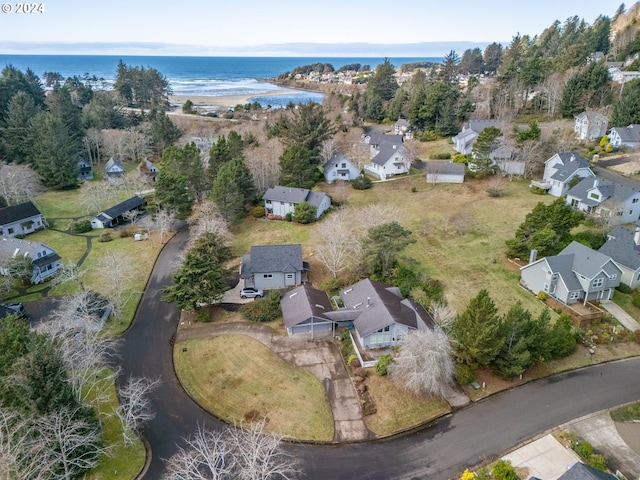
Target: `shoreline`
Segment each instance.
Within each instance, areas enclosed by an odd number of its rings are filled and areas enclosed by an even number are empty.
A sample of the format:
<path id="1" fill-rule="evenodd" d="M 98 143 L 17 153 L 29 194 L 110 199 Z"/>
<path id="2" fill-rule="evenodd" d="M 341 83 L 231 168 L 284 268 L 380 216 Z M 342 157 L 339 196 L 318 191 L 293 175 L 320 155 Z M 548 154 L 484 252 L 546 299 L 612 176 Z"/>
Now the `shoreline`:
<path id="1" fill-rule="evenodd" d="M 260 93 L 232 95 L 220 95 L 222 96 L 208 95 L 174 94 L 169 96 L 169 101 L 172 106 L 181 107 L 187 100 L 191 100 L 194 106 L 199 107 L 220 108 L 232 108 L 240 104 L 243 105 L 249 102 L 250 99 L 260 97 L 267 97 L 289 95 L 301 95 L 309 92 L 308 91 L 299 89 L 288 89 L 286 90 L 278 90 Z"/>

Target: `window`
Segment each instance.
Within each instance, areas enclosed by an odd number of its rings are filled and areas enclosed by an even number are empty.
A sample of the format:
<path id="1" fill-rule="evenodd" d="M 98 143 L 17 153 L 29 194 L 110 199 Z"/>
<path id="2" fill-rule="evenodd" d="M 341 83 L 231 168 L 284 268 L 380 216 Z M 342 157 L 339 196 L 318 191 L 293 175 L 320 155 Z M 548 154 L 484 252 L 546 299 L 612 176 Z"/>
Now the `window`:
<path id="1" fill-rule="evenodd" d="M 638 198 L 634 198 L 632 201 L 633 205 L 634 204 L 639 202 L 639 199 Z"/>
<path id="2" fill-rule="evenodd" d="M 578 291 L 574 291 L 570 292 L 569 298 L 572 300 L 575 300 L 579 298 L 580 296 L 580 292 Z"/>
<path id="3" fill-rule="evenodd" d="M 264 273 L 263 278 L 268 279 L 273 277 L 273 275 L 271 274 L 265 274 Z"/>
<path id="4" fill-rule="evenodd" d="M 547 283 L 545 283 L 543 287 L 544 292 L 549 292 L 549 284 Z"/>
<path id="5" fill-rule="evenodd" d="M 571 206 L 574 207 L 578 207 L 579 203 L 580 202 L 576 199 L 572 199 L 571 202 Z"/>
<path id="6" fill-rule="evenodd" d="M 267 200 L 264 202 L 268 205 L 271 205 L 272 203 L 272 201 L 271 200 Z"/>
<path id="7" fill-rule="evenodd" d="M 600 199 L 600 195 L 599 194 L 594 192 L 590 192 L 588 196 L 593 199 L 595 200 L 599 200 Z"/>
<path id="8" fill-rule="evenodd" d="M 600 277 L 593 280 L 592 285 L 595 288 L 602 287 L 604 283 L 604 278 Z"/>
<path id="9" fill-rule="evenodd" d="M 633 215 L 633 210 L 629 210 L 629 215 Z M 622 212 L 620 212 L 620 216 L 622 216 Z"/>
<path id="10" fill-rule="evenodd" d="M 289 279 L 293 279 L 293 274 L 288 274 L 285 276 Z"/>
<path id="11" fill-rule="evenodd" d="M 617 274 L 611 274 L 610 276 L 609 274 L 609 279 L 614 280 L 617 278 Z"/>
<path id="12" fill-rule="evenodd" d="M 14 232 L 14 228 L 9 228 L 8 230 L 8 234 L 13 234 Z"/>
<path id="13" fill-rule="evenodd" d="M 343 169 L 347 167 L 346 163 L 342 163 L 341 165 L 341 169 L 342 167 Z"/>

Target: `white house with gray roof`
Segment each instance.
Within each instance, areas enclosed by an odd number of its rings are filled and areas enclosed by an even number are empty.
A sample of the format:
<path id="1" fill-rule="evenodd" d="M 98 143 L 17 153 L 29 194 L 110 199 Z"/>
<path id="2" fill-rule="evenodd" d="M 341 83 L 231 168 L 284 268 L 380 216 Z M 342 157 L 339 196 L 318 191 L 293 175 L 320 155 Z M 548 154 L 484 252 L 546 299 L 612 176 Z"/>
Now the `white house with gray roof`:
<path id="1" fill-rule="evenodd" d="M 595 177 L 586 177 L 567 192 L 566 203 L 576 209 L 588 214 L 593 214 L 605 217 L 613 217 L 617 223 L 628 223 L 637 221 L 640 217 L 640 189 Z"/>
<path id="2" fill-rule="evenodd" d="M 574 152 L 564 152 L 555 154 L 545 162 L 545 167 L 542 181 L 532 181 L 530 185 L 545 189 L 551 195 L 558 197 L 566 195 L 569 189 L 569 184 L 574 177 L 586 178 L 587 177 L 596 177 L 590 168 L 589 162 L 578 154 Z"/>
<path id="3" fill-rule="evenodd" d="M 111 157 L 105 165 L 104 170 L 104 177 L 108 179 L 111 178 L 117 178 L 124 177 L 126 173 L 125 167 L 123 165 L 118 159 Z"/>
<path id="4" fill-rule="evenodd" d="M 575 116 L 574 130 L 580 140 L 593 140 L 602 138 L 607 132 L 608 121 L 607 117 L 600 113 L 595 111 L 585 111 Z"/>
<path id="5" fill-rule="evenodd" d="M 472 153 L 472 148 L 478 136 L 485 128 L 492 127 L 498 128 L 504 132 L 504 122 L 497 120 L 471 120 L 464 124 L 461 131 L 455 136 L 452 139 L 456 152 L 466 155 Z"/>
<path id="6" fill-rule="evenodd" d="M 613 147 L 618 148 L 624 146 L 631 148 L 638 148 L 640 145 L 640 124 L 632 124 L 625 127 L 617 127 L 611 128 L 608 134 L 609 141 Z"/>
<path id="7" fill-rule="evenodd" d="M 293 187 L 277 186 L 267 190 L 263 197 L 266 216 L 273 215 L 283 218 L 289 213 L 293 216 L 296 205 L 302 202 L 307 202 L 316 208 L 316 218 L 319 218 L 331 205 L 331 200 L 330 196 L 323 192 Z"/>
<path id="8" fill-rule="evenodd" d="M 252 246 L 250 253 L 243 256 L 240 272 L 240 277 L 244 282 L 244 286 L 265 289 L 278 289 L 300 285 L 306 281 L 306 273 L 309 269 L 309 264 L 302 259 L 302 244 L 286 244 L 282 245 L 274 245 Z"/>
<path id="9" fill-rule="evenodd" d="M 404 146 L 393 143 L 382 143 L 377 153 L 370 163 L 364 166 L 365 171 L 370 174 L 381 180 L 385 180 L 390 176 L 409 173 L 411 165 L 411 161 L 409 152 Z"/>
<path id="10" fill-rule="evenodd" d="M 640 287 L 640 226 L 636 226 L 634 232 L 625 226 L 619 225 L 612 230 L 607 236 L 607 241 L 598 251 L 603 254 L 608 256 L 621 268 L 622 272 L 621 282 L 633 289 Z"/>
<path id="11" fill-rule="evenodd" d="M 17 235 L 25 235 L 44 228 L 48 226 L 43 216 L 36 206 L 30 200 L 16 205 L 0 208 L 0 237 L 13 237 Z"/>
<path id="12" fill-rule="evenodd" d="M 356 179 L 361 173 L 357 165 L 355 164 L 340 152 L 334 152 L 331 158 L 327 161 L 323 167 L 323 172 L 326 182 L 330 184 L 337 180 L 350 181 Z"/>
<path id="13" fill-rule="evenodd" d="M 56 273 L 61 266 L 60 262 L 61 258 L 52 248 L 44 244 L 38 242 L 21 239 L 11 238 L 2 238 L 0 241 L 0 275 L 7 275 L 9 266 L 11 262 L 14 258 L 22 257 L 31 259 L 33 268 L 30 280 L 31 284 L 37 284 L 50 277 Z"/>
<path id="14" fill-rule="evenodd" d="M 144 199 L 138 196 L 134 196 L 112 207 L 101 212 L 90 221 L 92 228 L 96 229 L 111 228 L 122 222 L 127 220 L 128 214 L 139 214 L 143 213 L 145 203 Z"/>
<path id="15" fill-rule="evenodd" d="M 567 305 L 579 302 L 610 300 L 613 296 L 614 289 L 621 283 L 622 269 L 608 256 L 574 241 L 557 255 L 545 257 L 539 260 L 535 260 L 521 268 L 521 282 L 524 286 L 535 294 L 542 292 Z"/>

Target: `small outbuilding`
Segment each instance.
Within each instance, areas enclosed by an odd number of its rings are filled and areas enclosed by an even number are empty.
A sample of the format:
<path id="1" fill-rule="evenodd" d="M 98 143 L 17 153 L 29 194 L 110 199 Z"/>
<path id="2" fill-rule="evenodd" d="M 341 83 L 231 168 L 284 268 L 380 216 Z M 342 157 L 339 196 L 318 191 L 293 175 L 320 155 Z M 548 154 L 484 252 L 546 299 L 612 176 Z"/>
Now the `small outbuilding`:
<path id="1" fill-rule="evenodd" d="M 461 163 L 456 163 L 449 161 L 431 161 L 426 163 L 425 172 L 426 170 L 426 179 L 427 183 L 435 184 L 442 183 L 464 183 L 465 168 L 465 164 Z"/>
<path id="2" fill-rule="evenodd" d="M 91 220 L 91 225 L 93 229 L 111 228 L 126 220 L 126 217 L 129 212 L 134 212 L 140 214 L 144 209 L 145 200 L 138 196 L 133 196 L 127 200 L 99 213 L 98 215 Z"/>

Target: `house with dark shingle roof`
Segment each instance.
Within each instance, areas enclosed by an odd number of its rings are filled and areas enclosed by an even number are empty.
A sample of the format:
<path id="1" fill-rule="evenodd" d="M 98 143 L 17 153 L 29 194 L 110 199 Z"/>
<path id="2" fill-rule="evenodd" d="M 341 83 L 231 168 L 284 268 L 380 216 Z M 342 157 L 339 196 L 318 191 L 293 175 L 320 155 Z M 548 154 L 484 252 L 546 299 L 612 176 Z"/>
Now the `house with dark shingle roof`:
<path id="1" fill-rule="evenodd" d="M 637 221 L 640 217 L 640 189 L 595 177 L 586 177 L 567 192 L 566 203 L 576 209 L 588 214 L 594 214 L 606 218 L 611 217 L 616 219 L 617 223 L 629 223 Z"/>
<path id="2" fill-rule="evenodd" d="M 609 141 L 613 147 L 620 148 L 618 147 L 624 146 L 632 148 L 636 148 L 640 146 L 640 124 L 631 124 L 626 127 L 615 127 L 611 128 L 608 134 Z"/>
<path id="3" fill-rule="evenodd" d="M 111 228 L 125 220 L 125 215 L 130 212 L 142 213 L 145 202 L 140 196 L 134 196 L 100 213 L 90 221 L 93 228 Z"/>
<path id="4" fill-rule="evenodd" d="M 576 462 L 564 473 L 556 480 L 618 480 L 618 477 L 585 464 L 581 462 Z"/>
<path id="5" fill-rule="evenodd" d="M 5 237 L 13 237 L 17 235 L 25 235 L 44 228 L 48 226 L 41 213 L 31 201 L 28 201 L 17 205 L 0 208 L 0 236 Z"/>
<path id="6" fill-rule="evenodd" d="M 574 241 L 557 255 L 545 257 L 539 260 L 534 259 L 528 265 L 521 267 L 521 283 L 536 295 L 541 291 L 561 302 L 568 305 L 579 302 L 610 300 L 613 296 L 614 289 L 621 283 L 622 269 L 608 256 L 592 249 L 580 243 Z"/>
<path id="7" fill-rule="evenodd" d="M 569 184 L 574 177 L 586 178 L 587 177 L 596 177 L 590 168 L 589 162 L 578 154 L 574 152 L 563 152 L 555 154 L 545 162 L 545 167 L 542 181 L 532 181 L 531 186 L 542 188 L 552 195 L 558 197 L 566 195 L 569 189 Z"/>
<path id="8" fill-rule="evenodd" d="M 0 241 L 0 275 L 7 275 L 9 265 L 14 258 L 23 257 L 31 259 L 33 268 L 30 280 L 32 284 L 37 284 L 50 277 L 56 273 L 61 266 L 61 257 L 50 247 L 42 243 L 20 239 L 12 238 L 2 238 Z"/>
<path id="9" fill-rule="evenodd" d="M 309 269 L 309 265 L 302 258 L 302 244 L 286 244 L 284 245 L 274 245 L 252 246 L 250 253 L 243 256 L 240 272 L 240 278 L 244 280 L 245 287 L 251 287 L 263 289 L 277 289 L 300 285 L 306 281 L 306 273 Z"/>
<path id="10" fill-rule="evenodd" d="M 326 292 L 314 288 L 310 285 L 302 285 L 286 293 L 281 299 L 280 303 L 285 326 L 289 336 L 301 334 L 310 334 L 312 338 L 321 334 L 334 334 L 337 323 L 326 315 L 333 310 L 331 304 Z"/>
<path id="11" fill-rule="evenodd" d="M 381 180 L 385 180 L 390 176 L 404 174 L 410 172 L 411 162 L 410 155 L 408 151 L 404 146 L 393 143 L 388 143 L 384 142 L 380 144 L 378 152 L 369 164 L 364 166 L 366 172 Z"/>
<path id="12" fill-rule="evenodd" d="M 621 282 L 627 285 L 632 289 L 640 288 L 640 226 L 636 226 L 635 232 L 624 226 L 620 225 L 612 230 L 607 236 L 607 241 L 598 251 L 603 254 L 609 256 L 622 270 Z"/>
<path id="13" fill-rule="evenodd" d="M 335 152 L 329 160 L 325 164 L 323 167 L 323 172 L 326 182 L 330 184 L 337 180 L 351 181 L 357 178 L 361 172 L 357 165 L 355 164 L 340 152 Z"/>
<path id="14" fill-rule="evenodd" d="M 331 200 L 330 196 L 323 192 L 293 187 L 277 186 L 267 190 L 263 197 L 266 215 L 275 215 L 279 217 L 284 217 L 289 213 L 294 214 L 294 210 L 296 205 L 304 201 L 310 204 L 316 208 L 316 218 L 319 218 L 331 205 Z"/>
<path id="15" fill-rule="evenodd" d="M 79 181 L 92 180 L 94 178 L 92 165 L 90 161 L 86 160 L 84 157 L 80 157 L 76 163 L 76 167 L 78 172 L 77 178 Z"/>
<path id="16" fill-rule="evenodd" d="M 104 170 L 104 177 L 108 179 L 109 178 L 117 178 L 124 177 L 126 173 L 125 167 L 123 165 L 118 159 L 111 157 L 105 165 Z"/>
<path id="17" fill-rule="evenodd" d="M 505 131 L 504 122 L 497 120 L 471 120 L 464 124 L 460 132 L 455 136 L 451 138 L 456 152 L 466 155 L 472 153 L 472 148 L 479 134 L 486 128 L 491 127 L 495 127 L 504 132 Z"/>

